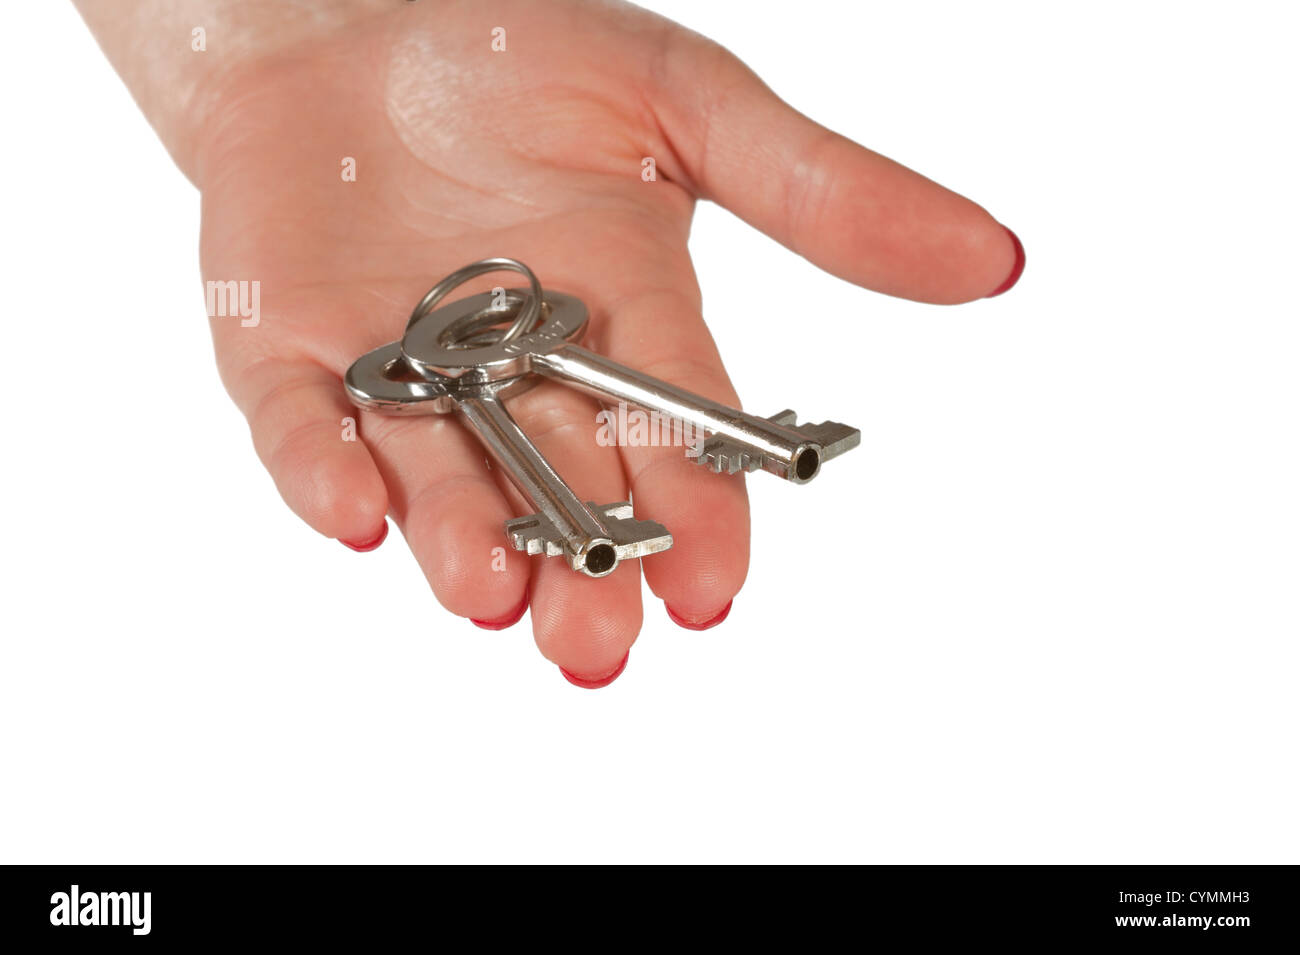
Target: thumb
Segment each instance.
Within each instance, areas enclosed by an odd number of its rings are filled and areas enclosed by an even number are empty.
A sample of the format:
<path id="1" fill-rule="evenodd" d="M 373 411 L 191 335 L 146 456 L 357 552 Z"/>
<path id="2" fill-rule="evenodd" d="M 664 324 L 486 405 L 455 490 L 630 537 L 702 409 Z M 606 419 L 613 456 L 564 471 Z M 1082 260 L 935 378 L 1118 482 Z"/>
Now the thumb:
<path id="1" fill-rule="evenodd" d="M 1019 239 L 980 206 L 911 170 L 817 124 L 785 103 L 736 57 L 705 38 L 683 31 L 664 52 L 660 73 L 661 92 L 653 106 L 670 148 L 667 173 L 834 275 L 887 294 L 934 303 L 957 303 L 1004 292 L 1018 279 L 1025 262 Z"/>

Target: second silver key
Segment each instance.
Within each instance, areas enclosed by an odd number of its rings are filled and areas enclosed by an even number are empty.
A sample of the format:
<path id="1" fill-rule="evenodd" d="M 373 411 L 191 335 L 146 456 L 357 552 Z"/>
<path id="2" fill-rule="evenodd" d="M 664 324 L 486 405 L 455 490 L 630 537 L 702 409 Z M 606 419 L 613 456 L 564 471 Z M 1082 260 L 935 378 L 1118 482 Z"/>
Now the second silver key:
<path id="1" fill-rule="evenodd" d="M 555 335 L 529 335 L 499 345 L 499 354 L 493 361 L 467 361 L 464 353 L 449 347 L 436 322 L 413 324 L 402 341 L 402 351 L 411 367 L 425 376 L 462 381 L 488 382 L 527 372 L 540 373 L 604 400 L 617 400 L 645 408 L 667 418 L 684 422 L 707 436 L 692 451 L 691 458 L 715 471 L 732 473 L 762 469 L 799 485 L 816 478 L 823 463 L 859 445 L 860 430 L 835 422 L 797 424 L 794 411 L 786 410 L 765 419 L 730 407 L 628 367 Z M 569 300 L 573 297 L 547 291 L 547 299 Z"/>

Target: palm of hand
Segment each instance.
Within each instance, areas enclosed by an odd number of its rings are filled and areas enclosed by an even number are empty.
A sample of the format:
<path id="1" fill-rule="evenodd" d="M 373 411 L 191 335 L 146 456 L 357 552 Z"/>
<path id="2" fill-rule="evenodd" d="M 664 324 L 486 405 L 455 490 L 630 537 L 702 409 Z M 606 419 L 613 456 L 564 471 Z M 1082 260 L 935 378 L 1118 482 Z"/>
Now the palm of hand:
<path id="1" fill-rule="evenodd" d="M 505 254 L 527 261 L 549 286 L 578 294 L 593 311 L 588 343 L 617 360 L 739 406 L 703 320 L 686 241 L 694 199 L 711 194 L 819 263 L 857 282 L 915 298 L 953 302 L 984 293 L 1010 270 L 1009 241 L 984 210 L 792 113 L 719 47 L 636 10 L 519 4 L 504 21 L 506 51 L 493 51 L 491 28 L 466 7 L 413 5 L 361 23 L 342 37 L 265 57 L 227 80 L 199 153 L 205 279 L 260 281 L 262 319 L 255 328 L 217 317 L 212 326 L 223 379 L 250 421 L 256 447 L 289 505 L 318 531 L 349 542 L 372 539 L 392 512 L 439 600 L 454 613 L 481 621 L 506 620 L 527 599 L 542 653 L 571 673 L 595 680 L 617 670 L 641 625 L 640 568 L 629 561 L 603 581 L 576 575 L 562 563 L 508 552 L 501 568 L 502 521 L 530 511 L 456 420 L 361 416 L 362 443 L 343 441 L 341 420 L 354 415 L 339 382 L 353 358 L 399 335 L 411 307 L 433 280 L 473 259 Z M 596 442 L 596 403 L 548 382 L 510 403 L 519 423 L 585 501 L 627 500 L 674 531 L 675 548 L 644 562 L 651 589 L 688 622 L 713 618 L 742 586 L 748 559 L 748 515 L 743 478 L 715 476 L 685 461 L 680 448 L 600 448 Z M 783 145 L 748 155 L 734 136 L 758 138 L 772 126 Z M 646 156 L 658 162 L 654 182 L 641 176 Z M 347 159 L 355 161 L 355 182 L 342 175 Z"/>

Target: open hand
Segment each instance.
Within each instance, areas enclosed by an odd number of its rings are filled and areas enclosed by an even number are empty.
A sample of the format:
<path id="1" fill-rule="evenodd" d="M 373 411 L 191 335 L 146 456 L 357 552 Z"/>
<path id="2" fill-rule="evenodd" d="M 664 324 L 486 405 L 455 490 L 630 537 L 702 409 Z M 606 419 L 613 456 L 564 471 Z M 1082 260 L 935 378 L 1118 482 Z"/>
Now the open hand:
<path id="1" fill-rule="evenodd" d="M 474 437 L 455 418 L 362 416 L 346 401 L 340 377 L 356 356 L 400 336 L 410 309 L 434 280 L 474 259 L 505 255 L 527 261 L 549 287 L 575 293 L 592 309 L 588 346 L 612 358 L 726 403 L 740 406 L 703 317 L 686 240 L 695 200 L 710 198 L 830 272 L 871 289 L 928 302 L 955 303 L 988 295 L 1013 281 L 1023 260 L 1016 240 L 979 206 L 809 121 L 781 101 L 730 53 L 698 35 L 638 9 L 599 2 L 462 2 L 389 4 L 306 39 L 283 40 L 271 29 L 208 85 L 203 125 L 191 134 L 192 173 L 203 194 L 202 262 L 206 281 L 257 280 L 261 289 L 258 325 L 214 317 L 213 331 L 222 378 L 250 422 L 256 449 L 292 510 L 322 534 L 363 547 L 380 540 L 391 512 L 442 605 L 488 626 L 514 622 L 528 605 L 542 654 L 579 680 L 598 685 L 619 672 L 642 623 L 640 564 L 630 560 L 601 581 L 574 573 L 562 562 L 508 552 L 499 570 L 502 523 L 532 510 L 486 462 Z M 545 383 L 510 403 L 518 422 L 584 501 L 635 500 L 638 515 L 662 522 L 674 533 L 675 547 L 643 562 L 648 584 L 679 621 L 700 627 L 722 616 L 745 579 L 748 560 L 748 511 L 743 478 L 717 476 L 687 461 L 681 448 L 597 446 L 597 403 L 567 388 Z M 359 415 L 360 442 L 343 441 L 341 420 Z M 462 293 L 513 281 L 500 275 Z M 655 180 L 643 178 L 645 157 L 655 160 Z M 355 160 L 355 182 L 344 178 L 345 158 Z"/>

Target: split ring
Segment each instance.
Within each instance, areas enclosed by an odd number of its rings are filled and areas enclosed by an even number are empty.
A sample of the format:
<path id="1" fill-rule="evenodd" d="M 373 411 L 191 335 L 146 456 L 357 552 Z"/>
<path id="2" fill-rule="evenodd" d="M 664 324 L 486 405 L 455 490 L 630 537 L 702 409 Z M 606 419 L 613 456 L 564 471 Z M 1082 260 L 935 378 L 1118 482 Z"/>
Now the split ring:
<path id="1" fill-rule="evenodd" d="M 514 271 L 526 277 L 529 283 L 531 296 L 510 327 L 500 338 L 500 342 L 510 341 L 534 327 L 542 313 L 543 292 L 538 278 L 527 265 L 517 260 L 505 257 L 497 257 L 480 260 L 459 269 L 448 275 L 432 287 L 419 302 L 411 314 L 406 327 L 407 331 L 434 309 L 442 299 L 456 287 L 473 278 L 496 271 Z"/>

